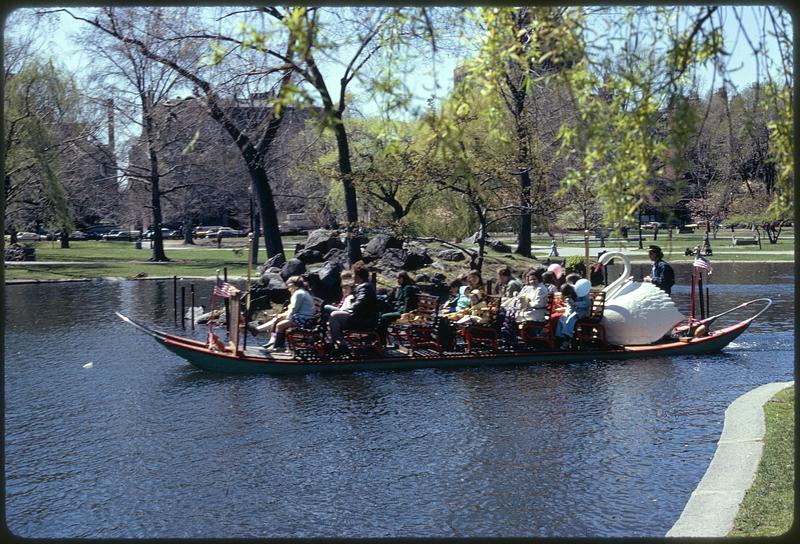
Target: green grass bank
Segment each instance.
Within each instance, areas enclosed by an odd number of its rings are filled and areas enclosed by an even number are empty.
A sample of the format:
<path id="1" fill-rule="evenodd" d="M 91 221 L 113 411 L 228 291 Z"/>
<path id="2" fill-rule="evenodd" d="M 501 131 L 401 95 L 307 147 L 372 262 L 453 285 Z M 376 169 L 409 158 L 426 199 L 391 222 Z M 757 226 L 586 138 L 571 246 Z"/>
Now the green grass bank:
<path id="1" fill-rule="evenodd" d="M 165 250 L 170 262 L 156 263 L 148 261 L 152 253 L 147 242 L 138 250 L 132 242 L 72 241 L 69 249 L 61 249 L 58 242 L 47 241 L 27 243 L 36 248 L 36 259 L 38 263 L 52 262 L 53 264 L 23 264 L 5 267 L 5 280 L 51 280 L 108 277 L 210 277 L 227 267 L 229 276 L 245 276 L 247 271 L 247 243 L 245 238 L 224 239 L 222 248 L 217 248 L 215 242 L 203 241 L 196 246 L 180 246 L 179 242 L 171 241 Z M 643 241 L 643 249 L 638 249 L 638 239 L 611 239 L 601 248 L 598 240 L 590 239 L 590 256 L 594 259 L 600 250 L 622 250 L 629 254 L 633 262 L 648 263 L 647 246 L 653 243 L 660 244 L 670 262 L 689 262 L 692 258 L 684 256 L 684 250 L 702 242 L 702 235 L 675 235 L 671 241 L 661 234 L 655 242 L 650 233 Z M 714 253 L 710 258 L 715 262 L 794 261 L 794 243 L 793 232 L 783 234 L 778 243 L 773 245 L 762 241 L 762 250 L 755 246 L 731 246 L 729 236 L 721 236 L 712 242 Z M 487 250 L 487 267 L 507 263 L 515 270 L 521 271 L 539 261 Z M 568 234 L 560 238 L 559 245 L 563 254 L 583 254 L 582 236 Z M 533 241 L 533 254 L 542 261 L 549 253 L 550 238 L 536 235 Z M 306 241 L 302 235 L 283 238 L 287 258 L 293 257 L 295 243 Z M 514 243 L 512 236 L 497 236 L 513 247 Z M 265 254 L 262 246 L 260 253 L 262 262 Z M 463 247 L 476 247 L 464 243 Z"/>
<path id="2" fill-rule="evenodd" d="M 794 434 L 795 388 L 791 387 L 782 391 L 765 404 L 764 408 L 766 425 L 763 454 L 752 486 L 745 495 L 734 523 L 734 528 L 728 536 L 764 537 L 781 535 L 789 530 L 793 524 L 794 501 Z"/>

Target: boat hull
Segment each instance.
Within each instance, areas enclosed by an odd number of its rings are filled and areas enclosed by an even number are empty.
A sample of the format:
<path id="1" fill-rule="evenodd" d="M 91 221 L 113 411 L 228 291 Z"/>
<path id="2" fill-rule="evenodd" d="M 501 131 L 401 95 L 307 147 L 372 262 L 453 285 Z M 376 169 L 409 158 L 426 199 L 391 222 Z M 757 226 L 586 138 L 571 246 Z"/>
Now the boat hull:
<path id="1" fill-rule="evenodd" d="M 600 360 L 619 360 L 652 357 L 666 357 L 692 355 L 703 355 L 718 352 L 746 330 L 749 323 L 741 323 L 706 337 L 693 339 L 688 342 L 674 342 L 645 346 L 637 346 L 575 351 L 518 351 L 475 353 L 459 353 L 451 352 L 408 355 L 399 351 L 390 351 L 382 356 L 343 357 L 337 358 L 304 358 L 281 354 L 259 353 L 252 349 L 238 355 L 209 350 L 200 342 L 169 335 L 156 339 L 166 348 L 198 368 L 212 372 L 231 374 L 266 374 L 285 375 L 335 371 L 348 372 L 361 370 L 476 367 L 522 365 Z"/>

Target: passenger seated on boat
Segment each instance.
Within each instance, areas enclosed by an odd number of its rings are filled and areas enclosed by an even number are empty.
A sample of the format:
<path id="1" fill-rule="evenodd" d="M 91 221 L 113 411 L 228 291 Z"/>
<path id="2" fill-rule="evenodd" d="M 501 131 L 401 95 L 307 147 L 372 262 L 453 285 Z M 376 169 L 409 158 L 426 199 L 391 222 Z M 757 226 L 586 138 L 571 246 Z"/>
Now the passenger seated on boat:
<path id="1" fill-rule="evenodd" d="M 399 319 L 401 315 L 408 313 L 416 308 L 416 298 L 419 290 L 415 285 L 415 280 L 405 271 L 401 271 L 396 274 L 396 279 L 398 284 L 394 292 L 394 311 L 381 314 L 379 320 L 378 331 L 383 341 L 385 341 L 387 329 L 391 323 Z"/>
<path id="2" fill-rule="evenodd" d="M 350 307 L 354 298 L 353 293 L 354 282 L 353 281 L 353 272 L 350 270 L 345 270 L 340 273 L 340 285 L 342 293 L 339 302 L 336 304 L 327 304 L 322 307 L 322 320 L 326 325 L 330 317 L 331 313 L 338 310 L 345 311 Z"/>
<path id="3" fill-rule="evenodd" d="M 373 330 L 377 327 L 379 318 L 378 307 L 378 301 L 375 287 L 369 280 L 369 272 L 367 268 L 361 267 L 354 270 L 354 300 L 351 307 L 346 311 L 337 310 L 331 313 L 329 324 L 329 331 L 332 342 L 341 342 L 344 330 Z"/>
<path id="4" fill-rule="evenodd" d="M 565 306 L 564 312 L 559 319 L 556 329 L 555 335 L 562 343 L 561 349 L 567 349 L 572 342 L 575 326 L 578 320 L 589 316 L 591 309 L 591 299 L 588 294 L 591 288 L 590 281 L 582 278 L 577 281 L 575 287 L 568 283 L 562 286 L 561 292 Z"/>
<path id="5" fill-rule="evenodd" d="M 510 267 L 506 265 L 501 267 L 497 270 L 498 286 L 500 292 L 499 294 L 505 299 L 509 299 L 515 297 L 523 287 L 522 283 L 512 275 L 512 272 Z"/>
<path id="6" fill-rule="evenodd" d="M 448 313 L 462 310 L 470 305 L 470 299 L 466 292 L 467 286 L 464 285 L 461 279 L 457 278 L 449 282 L 450 297 L 444 305 L 443 308 L 442 313 Z"/>
<path id="7" fill-rule="evenodd" d="M 553 272 L 548 270 L 543 272 L 542 277 L 542 282 L 547 289 L 549 294 L 555 294 L 558 290 L 556 277 Z"/>
<path id="8" fill-rule="evenodd" d="M 271 341 L 264 345 L 265 348 L 271 348 L 275 351 L 281 351 L 285 349 L 285 333 L 291 327 L 305 327 L 314 322 L 316 315 L 316 309 L 313 297 L 308 291 L 305 283 L 300 276 L 293 276 L 287 279 L 286 284 L 291 296 L 289 306 L 285 312 L 277 316 L 277 322 L 275 326 L 275 331 L 274 346 Z"/>
<path id="9" fill-rule="evenodd" d="M 518 296 L 513 299 L 511 307 L 516 310 L 515 317 L 517 322 L 527 321 L 528 322 L 540 322 L 544 325 L 546 313 L 548 297 L 548 293 L 547 289 L 542 282 L 543 271 L 530 268 L 526 272 L 525 278 L 527 282 L 526 286 L 521 290 Z"/>
<path id="10" fill-rule="evenodd" d="M 566 283 L 571 285 L 574 287 L 576 283 L 580 278 L 581 280 L 581 275 L 577 273 L 573 272 L 572 272 L 565 277 L 565 281 Z"/>

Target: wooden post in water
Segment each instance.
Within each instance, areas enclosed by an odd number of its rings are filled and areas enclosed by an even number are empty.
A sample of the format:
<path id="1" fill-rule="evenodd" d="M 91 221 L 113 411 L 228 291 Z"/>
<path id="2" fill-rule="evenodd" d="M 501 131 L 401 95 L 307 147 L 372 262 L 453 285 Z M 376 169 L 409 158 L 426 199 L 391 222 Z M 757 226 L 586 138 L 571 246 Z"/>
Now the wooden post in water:
<path id="1" fill-rule="evenodd" d="M 243 349 L 246 349 L 247 345 L 247 341 L 248 323 L 250 319 L 251 279 L 252 259 L 254 236 L 252 231 L 248 235 L 248 260 L 246 284 L 245 324 L 244 330 Z M 252 204 L 252 197 L 251 199 L 251 206 Z"/>
<path id="2" fill-rule="evenodd" d="M 703 292 L 703 288 L 702 271 L 700 271 L 698 275 L 698 279 L 697 281 L 698 285 L 700 308 L 700 316 L 701 320 L 705 319 L 706 315 L 705 308 Z"/>
<path id="3" fill-rule="evenodd" d="M 182 328 L 186 329 L 185 328 L 185 286 L 181 286 L 181 322 Z"/>
<path id="4" fill-rule="evenodd" d="M 177 323 L 177 276 L 173 276 L 173 301 L 174 317 L 174 321 L 176 325 Z"/>
<path id="5" fill-rule="evenodd" d="M 192 282 L 190 285 L 191 311 L 191 329 L 194 330 L 195 326 L 195 290 L 194 285 Z"/>
<path id="6" fill-rule="evenodd" d="M 227 282 L 228 280 L 228 276 L 227 267 L 224 267 L 223 269 L 223 273 L 224 281 Z"/>

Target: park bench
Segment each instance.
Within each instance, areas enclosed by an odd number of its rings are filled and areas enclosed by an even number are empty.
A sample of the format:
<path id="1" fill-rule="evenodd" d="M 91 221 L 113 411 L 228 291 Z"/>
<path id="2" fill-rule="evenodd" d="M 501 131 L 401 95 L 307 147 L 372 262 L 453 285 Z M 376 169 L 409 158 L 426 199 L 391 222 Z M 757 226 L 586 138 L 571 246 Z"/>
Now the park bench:
<path id="1" fill-rule="evenodd" d="M 759 245 L 759 241 L 754 239 L 738 239 L 734 238 L 732 241 L 734 246 Z"/>

